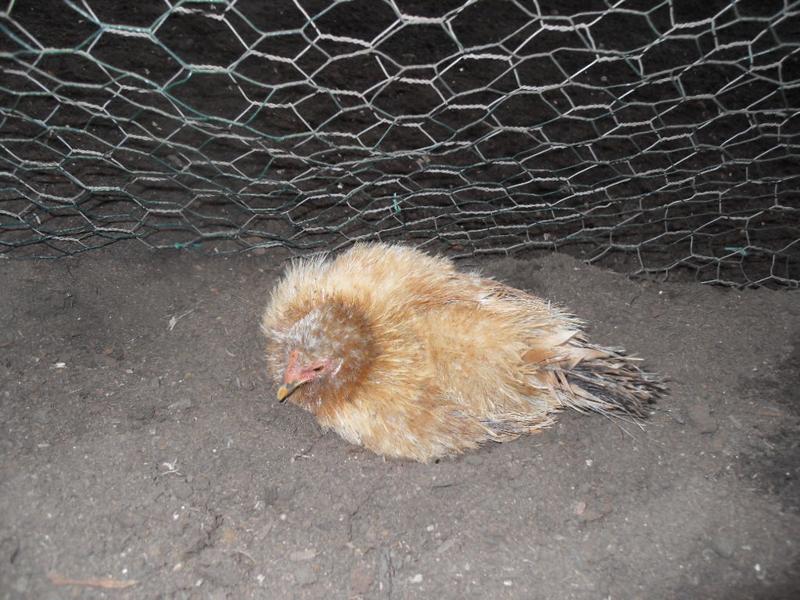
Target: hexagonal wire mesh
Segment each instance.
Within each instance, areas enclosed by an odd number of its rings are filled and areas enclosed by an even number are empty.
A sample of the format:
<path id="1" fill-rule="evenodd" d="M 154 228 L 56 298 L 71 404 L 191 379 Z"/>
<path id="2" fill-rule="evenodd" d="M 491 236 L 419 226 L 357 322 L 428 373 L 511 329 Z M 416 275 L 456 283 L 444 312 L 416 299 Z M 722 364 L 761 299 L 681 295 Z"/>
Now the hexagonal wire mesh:
<path id="1" fill-rule="evenodd" d="M 633 273 L 666 272 L 689 266 L 701 280 L 735 285 L 774 284 L 797 287 L 800 276 L 800 216 L 798 150 L 800 120 L 800 1 L 586 0 L 352 0 L 228 0 L 137 2 L 11 0 L 0 17 L 2 76 L 0 87 L 0 253 L 49 257 L 71 254 L 132 237 L 152 247 L 190 247 L 222 252 L 281 246 L 297 251 L 332 249 L 364 239 L 404 239 L 462 254 L 556 248 Z"/>

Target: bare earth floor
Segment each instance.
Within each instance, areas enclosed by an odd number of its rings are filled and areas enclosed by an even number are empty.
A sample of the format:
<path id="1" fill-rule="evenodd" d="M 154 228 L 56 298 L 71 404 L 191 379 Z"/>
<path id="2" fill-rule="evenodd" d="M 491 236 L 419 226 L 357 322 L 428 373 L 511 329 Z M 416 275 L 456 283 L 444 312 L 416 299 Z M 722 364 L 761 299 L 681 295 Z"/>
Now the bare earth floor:
<path id="1" fill-rule="evenodd" d="M 52 262 L 0 261 L 0 598 L 515 598 L 552 599 L 793 598 L 800 589 L 800 301 L 794 292 L 764 290 L 735 291 L 687 283 L 636 281 L 556 255 L 522 261 L 483 259 L 461 264 L 562 303 L 587 321 L 595 342 L 625 346 L 670 380 L 671 394 L 660 402 L 645 430 L 600 418 L 565 413 L 553 429 L 431 465 L 384 460 L 319 430 L 308 413 L 276 403 L 264 370 L 259 316 L 281 264 L 276 254 L 216 258 L 115 247 L 108 250 Z M 131 585 L 123 590 L 90 585 Z"/>

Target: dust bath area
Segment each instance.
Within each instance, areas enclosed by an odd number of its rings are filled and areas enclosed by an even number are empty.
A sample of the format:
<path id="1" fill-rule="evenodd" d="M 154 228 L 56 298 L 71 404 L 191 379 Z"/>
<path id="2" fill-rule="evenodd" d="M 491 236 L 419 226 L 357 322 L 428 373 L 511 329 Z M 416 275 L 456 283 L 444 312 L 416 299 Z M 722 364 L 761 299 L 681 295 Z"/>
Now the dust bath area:
<path id="1" fill-rule="evenodd" d="M 0 488 L 0 598 L 565 598 L 569 599 L 790 598 L 800 589 L 799 545 L 800 304 L 795 293 L 765 289 L 741 290 L 658 280 L 634 280 L 557 254 L 525 259 L 470 259 L 458 263 L 561 303 L 588 322 L 590 335 L 599 344 L 624 346 L 669 380 L 670 393 L 656 405 L 645 429 L 596 416 L 563 413 L 556 426 L 539 434 L 428 465 L 380 458 L 319 429 L 309 414 L 275 401 L 275 389 L 265 372 L 259 316 L 282 265 L 276 254 L 212 258 L 177 252 L 154 252 L 121 245 L 88 255 L 46 262 L 8 260 L 0 262 L 0 414 L 2 418 Z"/>

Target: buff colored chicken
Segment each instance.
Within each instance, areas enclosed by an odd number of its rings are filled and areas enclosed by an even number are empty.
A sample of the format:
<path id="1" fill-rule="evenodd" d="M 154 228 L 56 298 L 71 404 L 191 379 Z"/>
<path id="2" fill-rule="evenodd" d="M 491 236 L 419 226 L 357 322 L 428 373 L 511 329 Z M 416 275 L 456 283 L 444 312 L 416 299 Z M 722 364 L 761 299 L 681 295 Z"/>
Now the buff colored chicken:
<path id="1" fill-rule="evenodd" d="M 315 258 L 294 263 L 273 291 L 261 325 L 268 339 L 267 360 L 272 375 L 279 384 L 277 399 L 293 403 L 313 413 L 322 427 L 332 429 L 349 442 L 360 444 L 381 455 L 427 461 L 469 450 L 487 441 L 506 441 L 553 424 L 553 414 L 567 407 L 583 411 L 644 417 L 645 406 L 664 388 L 656 376 L 644 372 L 621 350 L 589 344 L 577 319 L 537 297 L 476 274 L 458 272 L 451 261 L 402 246 L 369 244 L 356 246 L 332 259 Z"/>

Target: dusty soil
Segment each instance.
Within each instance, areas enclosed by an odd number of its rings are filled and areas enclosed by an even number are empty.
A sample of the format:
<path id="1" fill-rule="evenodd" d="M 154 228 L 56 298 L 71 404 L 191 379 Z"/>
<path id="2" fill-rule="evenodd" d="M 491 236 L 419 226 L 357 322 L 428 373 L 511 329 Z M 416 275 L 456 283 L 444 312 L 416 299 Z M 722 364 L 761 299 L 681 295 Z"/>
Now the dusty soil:
<path id="1" fill-rule="evenodd" d="M 155 253 L 121 244 L 100 252 L 52 262 L 0 262 L 0 453 L 0 598 L 585 598 L 791 598 L 800 590 L 800 450 L 800 303 L 795 293 L 766 290 L 733 291 L 687 283 L 636 281 L 561 256 L 462 263 L 565 304 L 588 321 L 595 341 L 628 347 L 670 379 L 671 394 L 658 404 L 645 430 L 596 417 L 566 414 L 546 432 L 431 465 L 385 460 L 321 432 L 307 413 L 274 402 L 274 389 L 264 372 L 258 317 L 281 264 L 279 254 L 212 258 L 176 253 Z M 111 578 L 95 583 L 134 582 L 126 589 L 89 588 L 88 578 Z M 67 586 L 58 577 L 83 580 Z"/>

